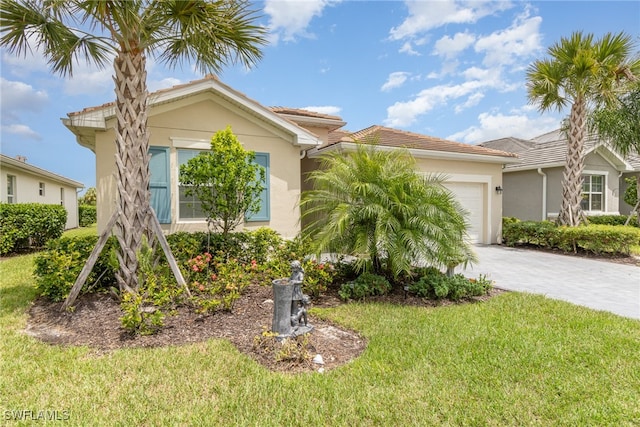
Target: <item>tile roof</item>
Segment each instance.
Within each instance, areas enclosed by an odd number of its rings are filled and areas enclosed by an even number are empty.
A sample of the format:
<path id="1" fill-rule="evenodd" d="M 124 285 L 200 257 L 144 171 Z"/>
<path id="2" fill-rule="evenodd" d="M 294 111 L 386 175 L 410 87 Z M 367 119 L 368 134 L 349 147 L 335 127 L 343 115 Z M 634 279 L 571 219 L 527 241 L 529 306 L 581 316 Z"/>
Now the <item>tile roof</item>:
<path id="1" fill-rule="evenodd" d="M 222 84 L 220 80 L 215 76 L 210 74 L 201 79 L 190 81 L 186 83 L 175 85 L 168 88 L 164 88 L 150 93 L 148 95 L 149 98 L 165 93 L 178 89 L 186 87 L 206 81 L 211 80 L 215 81 Z M 80 111 L 67 113 L 69 117 L 78 115 L 93 111 L 104 109 L 104 108 L 115 107 L 115 101 L 114 101 L 97 106 L 87 107 Z M 237 91 L 237 92 L 246 97 L 247 96 Z"/>
<path id="2" fill-rule="evenodd" d="M 280 114 L 293 115 L 298 116 L 318 118 L 325 119 L 342 121 L 341 117 L 333 115 L 324 114 L 308 110 L 286 107 L 277 106 L 268 107 L 274 112 Z"/>
<path id="3" fill-rule="evenodd" d="M 451 141 L 429 136 L 376 125 L 355 132 L 341 131 L 334 131 L 329 134 L 329 142 L 320 148 L 320 149 L 342 142 L 351 142 L 371 140 L 380 145 L 390 147 L 400 147 L 410 149 L 455 153 L 517 158 L 517 155 L 506 151 Z"/>
<path id="4" fill-rule="evenodd" d="M 522 161 L 521 163 L 506 165 L 504 169 L 531 169 L 541 167 L 557 166 L 563 165 L 566 160 L 567 150 L 567 139 L 564 133 L 560 128 L 556 130 L 540 135 L 529 140 L 525 140 L 514 138 L 504 138 L 481 143 L 480 145 L 484 147 L 496 149 L 504 149 L 517 154 Z M 606 145 L 594 135 L 590 135 L 585 142 L 584 149 L 586 154 Z M 637 170 L 640 165 L 640 157 L 636 155 L 629 155 L 625 160 Z M 616 151 L 606 148 L 610 151 Z"/>

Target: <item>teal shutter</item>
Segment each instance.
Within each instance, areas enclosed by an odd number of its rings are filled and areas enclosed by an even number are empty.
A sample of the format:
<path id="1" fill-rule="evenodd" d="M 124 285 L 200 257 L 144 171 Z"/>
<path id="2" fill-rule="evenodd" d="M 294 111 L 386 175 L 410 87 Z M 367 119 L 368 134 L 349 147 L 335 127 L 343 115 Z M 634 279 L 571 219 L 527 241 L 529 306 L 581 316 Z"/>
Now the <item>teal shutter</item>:
<path id="1" fill-rule="evenodd" d="M 269 157 L 269 153 L 255 153 L 255 163 L 265 168 L 265 182 L 264 184 L 265 188 L 262 192 L 260 198 L 260 210 L 256 213 L 247 218 L 247 221 L 270 221 L 270 180 Z"/>
<path id="2" fill-rule="evenodd" d="M 150 147 L 149 151 L 150 157 L 149 167 L 150 173 L 150 179 L 151 207 L 153 208 L 160 223 L 165 224 L 171 223 L 170 194 L 169 150 L 169 147 Z"/>

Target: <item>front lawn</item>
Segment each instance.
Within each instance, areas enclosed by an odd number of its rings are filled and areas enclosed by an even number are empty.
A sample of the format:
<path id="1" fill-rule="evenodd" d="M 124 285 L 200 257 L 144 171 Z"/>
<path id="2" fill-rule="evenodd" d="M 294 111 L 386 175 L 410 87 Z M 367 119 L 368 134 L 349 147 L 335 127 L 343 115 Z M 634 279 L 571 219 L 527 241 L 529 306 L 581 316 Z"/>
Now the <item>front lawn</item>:
<path id="1" fill-rule="evenodd" d="M 52 347 L 25 335 L 26 310 L 36 294 L 32 284 L 33 255 L 0 260 L 0 325 L 3 334 L 0 343 L 0 409 L 5 422 L 19 415 L 67 417 L 70 425 L 411 425 L 640 425 L 640 322 L 536 296 L 508 292 L 484 302 L 429 308 L 360 303 L 313 311 L 314 315 L 332 320 L 360 332 L 368 341 L 368 347 L 362 356 L 348 364 L 329 372 L 293 375 L 271 372 L 238 351 L 226 340 L 214 340 L 186 346 L 149 349 L 126 349 L 102 353 L 86 347 Z"/>

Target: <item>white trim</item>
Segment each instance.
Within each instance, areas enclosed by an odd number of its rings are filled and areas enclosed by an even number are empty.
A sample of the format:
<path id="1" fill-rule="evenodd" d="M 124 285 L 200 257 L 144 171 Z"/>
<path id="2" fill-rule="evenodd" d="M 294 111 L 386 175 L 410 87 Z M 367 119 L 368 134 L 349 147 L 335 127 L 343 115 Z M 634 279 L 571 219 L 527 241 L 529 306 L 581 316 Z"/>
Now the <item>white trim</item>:
<path id="1" fill-rule="evenodd" d="M 207 150 L 211 150 L 211 142 L 207 140 L 202 139 L 198 139 L 178 137 L 169 137 L 172 143 L 172 147 L 179 149 Z"/>

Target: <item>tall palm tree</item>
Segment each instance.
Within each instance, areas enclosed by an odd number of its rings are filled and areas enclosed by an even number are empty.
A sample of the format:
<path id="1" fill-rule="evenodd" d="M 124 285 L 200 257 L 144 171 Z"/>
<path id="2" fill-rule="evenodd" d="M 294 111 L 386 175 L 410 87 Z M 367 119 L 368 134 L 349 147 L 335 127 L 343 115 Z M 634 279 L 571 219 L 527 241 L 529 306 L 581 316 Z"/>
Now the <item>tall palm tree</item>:
<path id="1" fill-rule="evenodd" d="M 150 208 L 147 115 L 146 56 L 151 55 L 172 68 L 183 62 L 193 62 L 202 72 L 217 72 L 230 62 L 240 62 L 247 66 L 253 65 L 261 56 L 260 46 L 266 43 L 265 30 L 254 23 L 256 14 L 245 0 L 193 1 L 167 0 L 163 1 L 143 0 L 3 0 L 0 7 L 0 44 L 13 54 L 23 55 L 35 45 L 45 56 L 53 72 L 65 76 L 71 76 L 76 62 L 82 60 L 103 67 L 113 61 L 116 102 L 116 158 L 118 198 L 118 213 L 115 219 L 115 233 L 120 243 L 118 283 L 122 291 L 134 292 L 138 290 L 138 264 L 136 255 L 140 249 L 145 235 L 152 238 L 153 221 L 158 222 Z"/>
<path id="2" fill-rule="evenodd" d="M 474 260 L 473 252 L 465 240 L 467 226 L 463 209 L 441 184 L 441 178 L 436 176 L 426 177 L 416 171 L 415 159 L 405 150 L 385 151 L 375 148 L 375 140 L 359 144 L 355 152 L 325 154 L 320 159 L 321 167 L 309 174 L 308 178 L 313 184 L 313 189 L 304 193 L 301 201 L 302 217 L 307 222 L 304 233 L 311 237 L 316 252 L 340 253 L 355 256 L 360 270 L 369 270 L 379 274 L 383 273 L 395 278 L 410 273 L 412 265 L 419 261 L 441 267 L 447 267 Z"/>
<path id="3" fill-rule="evenodd" d="M 640 60 L 631 58 L 633 46 L 631 37 L 623 33 L 613 35 L 609 33 L 595 41 L 592 34 L 585 35 L 581 32 L 575 32 L 568 38 L 563 38 L 548 49 L 549 58 L 535 61 L 529 68 L 527 74 L 527 85 L 529 101 L 537 105 L 542 112 L 555 108 L 560 111 L 567 105 L 571 105 L 568 135 L 568 147 L 563 179 L 563 195 L 558 220 L 560 224 L 573 226 L 579 225 L 584 218 L 580 205 L 583 179 L 582 175 L 584 163 L 583 148 L 586 135 L 586 122 L 588 109 L 602 105 L 610 105 L 621 92 L 625 90 L 630 79 L 640 71 Z"/>

